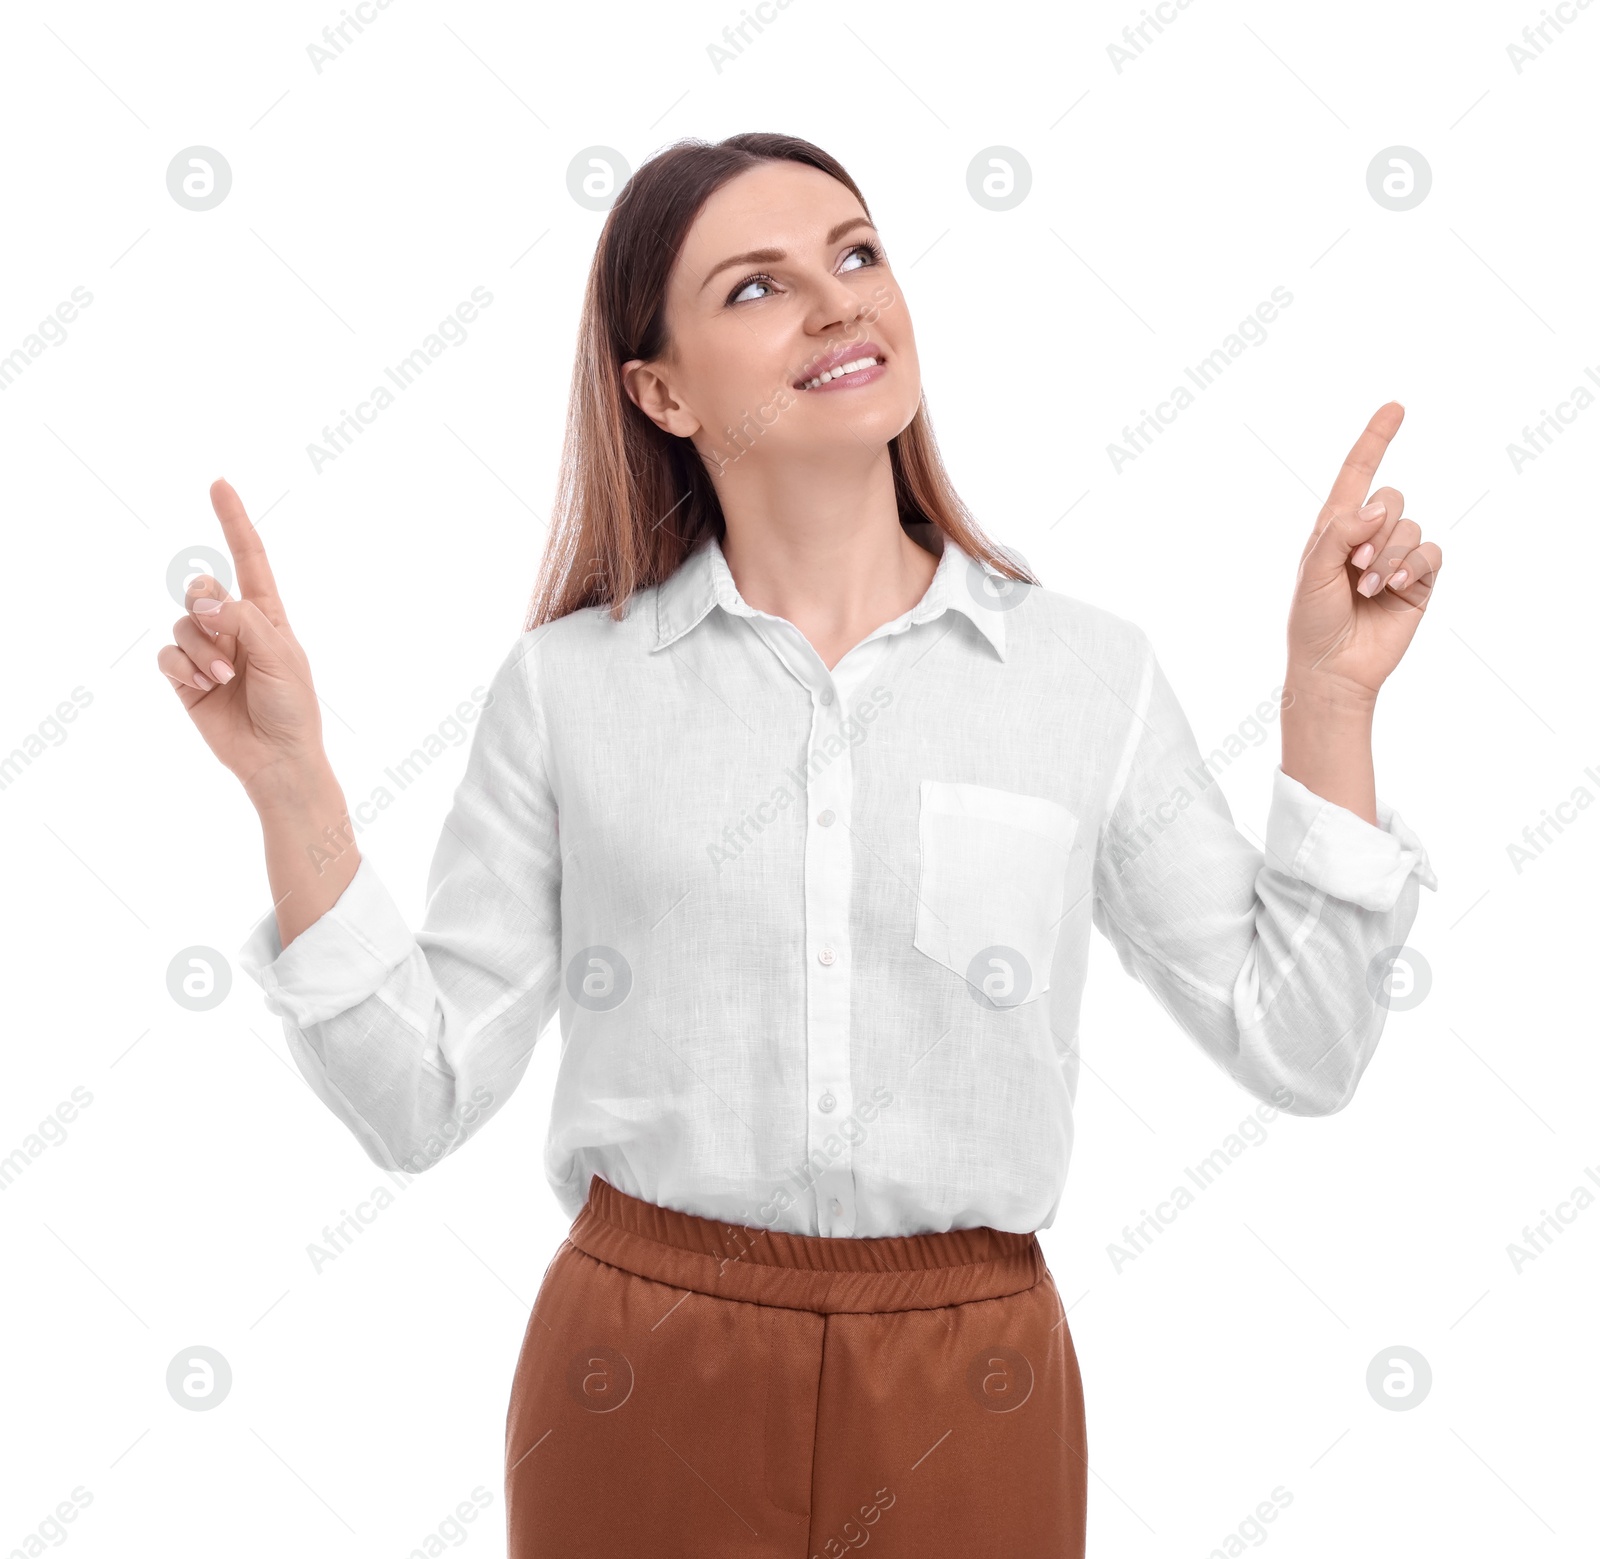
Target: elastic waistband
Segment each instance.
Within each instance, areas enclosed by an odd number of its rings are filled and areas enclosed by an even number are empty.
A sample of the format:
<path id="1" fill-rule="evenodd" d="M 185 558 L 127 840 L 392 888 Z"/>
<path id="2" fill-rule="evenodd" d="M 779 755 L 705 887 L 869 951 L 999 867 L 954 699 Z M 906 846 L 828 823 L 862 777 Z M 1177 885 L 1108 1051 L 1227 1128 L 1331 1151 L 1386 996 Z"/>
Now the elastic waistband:
<path id="1" fill-rule="evenodd" d="M 826 1313 L 898 1311 L 928 1309 L 998 1297 L 1028 1289 L 1048 1275 L 1037 1235 L 982 1227 L 904 1236 L 852 1238 L 811 1236 L 728 1224 L 649 1203 L 619 1190 L 596 1174 L 567 1238 L 574 1247 L 603 1262 L 668 1285 L 725 1298 Z"/>

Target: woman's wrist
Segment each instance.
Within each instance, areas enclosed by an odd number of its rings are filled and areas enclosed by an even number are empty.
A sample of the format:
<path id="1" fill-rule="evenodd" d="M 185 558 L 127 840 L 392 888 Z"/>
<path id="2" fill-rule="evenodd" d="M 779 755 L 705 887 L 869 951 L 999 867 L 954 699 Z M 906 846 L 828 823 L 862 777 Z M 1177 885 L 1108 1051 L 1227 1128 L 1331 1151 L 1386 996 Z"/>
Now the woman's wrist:
<path id="1" fill-rule="evenodd" d="M 1307 789 L 1377 826 L 1375 786 L 1371 742 L 1375 695 L 1328 678 L 1296 673 L 1292 667 L 1285 680 L 1281 719 L 1282 767 L 1284 774 L 1304 785 Z"/>
<path id="2" fill-rule="evenodd" d="M 264 821 L 269 817 L 298 816 L 325 811 L 330 802 L 337 802 L 338 808 L 343 810 L 344 800 L 342 790 L 325 755 L 320 753 L 313 757 L 284 762 L 253 776 L 244 786 L 248 798 Z"/>
<path id="3" fill-rule="evenodd" d="M 280 944 L 285 948 L 337 902 L 358 869 L 360 858 L 346 800 L 330 766 L 324 762 L 289 768 L 250 789 L 261 823 L 268 878 L 277 915 Z"/>
<path id="4" fill-rule="evenodd" d="M 1346 679 L 1311 668 L 1298 667 L 1291 663 L 1285 673 L 1282 706 L 1285 718 L 1293 710 L 1339 721 L 1364 718 L 1370 720 L 1376 705 L 1377 693 L 1372 689 L 1351 683 Z"/>

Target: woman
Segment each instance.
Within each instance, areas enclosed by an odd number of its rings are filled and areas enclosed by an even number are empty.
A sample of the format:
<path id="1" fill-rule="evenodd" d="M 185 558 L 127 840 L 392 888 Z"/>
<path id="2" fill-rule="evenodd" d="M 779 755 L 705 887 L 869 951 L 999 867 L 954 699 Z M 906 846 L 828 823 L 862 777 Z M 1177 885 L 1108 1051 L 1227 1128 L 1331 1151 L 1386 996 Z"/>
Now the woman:
<path id="1" fill-rule="evenodd" d="M 360 851 L 322 746 L 316 696 L 256 534 L 226 482 L 211 495 L 238 569 L 240 599 L 200 576 L 160 661 L 203 736 L 259 809 L 276 912 L 242 950 L 307 1079 L 381 1166 L 423 1170 L 462 1143 L 505 1103 L 558 1006 L 562 1049 L 545 1168 L 574 1225 L 543 1278 L 517 1366 L 506 1430 L 511 1554 L 834 1555 L 872 1539 L 881 1553 L 1083 1554 L 1087 1463 L 1081 1380 L 1066 1318 L 1035 1234 L 1056 1216 L 1071 1148 L 1077 1023 L 1091 921 L 1194 1039 L 1245 1089 L 1299 1115 L 1347 1104 L 1383 1028 L 1382 976 L 1433 877 L 1420 842 L 1374 794 L 1369 734 L 1375 696 L 1415 631 L 1441 561 L 1391 488 L 1367 489 L 1402 409 L 1385 405 L 1353 448 L 1304 551 L 1290 622 L 1282 738 L 1264 857 L 1241 837 L 1141 628 L 1049 589 L 981 533 L 950 488 L 924 411 L 910 315 L 860 191 L 831 156 L 789 136 L 746 135 L 672 147 L 636 172 L 607 218 L 588 284 L 557 514 L 526 628 L 498 671 L 430 871 L 426 925 L 414 936 Z"/>

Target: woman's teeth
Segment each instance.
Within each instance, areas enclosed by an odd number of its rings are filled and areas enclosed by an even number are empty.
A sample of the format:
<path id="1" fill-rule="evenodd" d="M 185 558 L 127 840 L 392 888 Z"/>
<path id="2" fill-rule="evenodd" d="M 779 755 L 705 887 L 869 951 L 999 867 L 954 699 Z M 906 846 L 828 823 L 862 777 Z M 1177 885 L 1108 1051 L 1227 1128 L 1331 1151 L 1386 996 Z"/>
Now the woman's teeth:
<path id="1" fill-rule="evenodd" d="M 804 389 L 814 389 L 835 379 L 881 364 L 884 360 L 877 357 L 865 357 L 854 361 L 844 364 L 806 382 Z"/>

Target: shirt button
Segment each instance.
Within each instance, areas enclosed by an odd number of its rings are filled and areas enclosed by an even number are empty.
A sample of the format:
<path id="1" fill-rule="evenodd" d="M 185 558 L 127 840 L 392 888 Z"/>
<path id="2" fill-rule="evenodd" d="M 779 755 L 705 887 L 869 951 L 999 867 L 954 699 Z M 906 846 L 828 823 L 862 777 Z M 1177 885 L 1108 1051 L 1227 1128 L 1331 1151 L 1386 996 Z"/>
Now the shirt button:
<path id="1" fill-rule="evenodd" d="M 833 1198 L 830 1203 L 831 1209 L 834 1214 L 838 1215 L 842 1213 L 842 1205 L 838 1198 Z"/>
<path id="2" fill-rule="evenodd" d="M 830 946 L 825 945 L 818 951 L 818 957 L 820 962 L 825 965 L 832 965 L 835 961 L 836 955 L 834 949 Z"/>
<path id="3" fill-rule="evenodd" d="M 818 824 L 825 827 L 832 825 L 835 820 L 835 814 L 831 809 L 827 809 L 818 814 L 817 819 Z"/>
<path id="4" fill-rule="evenodd" d="M 831 689 L 824 689 L 820 694 L 820 702 L 825 706 L 831 705 L 834 700 L 834 695 Z"/>
<path id="5" fill-rule="evenodd" d="M 836 1100 L 831 1091 L 827 1091 L 818 1099 L 818 1109 L 825 1113 L 831 1113 L 836 1106 Z"/>

